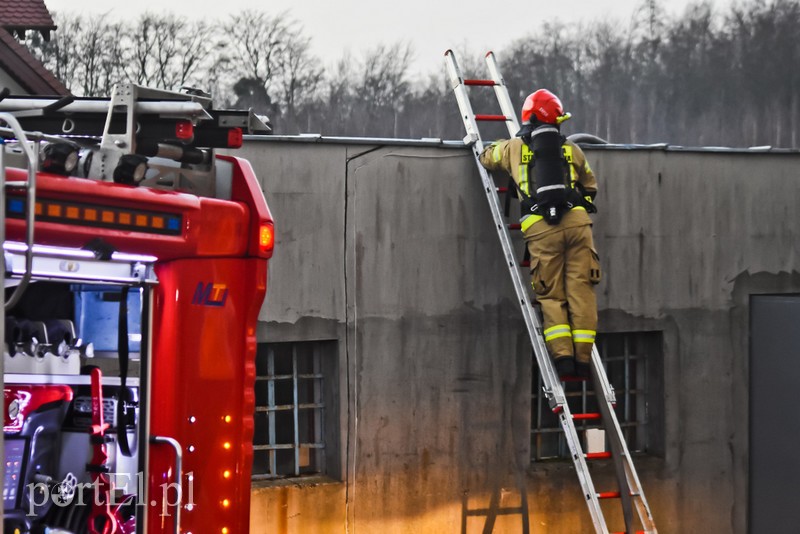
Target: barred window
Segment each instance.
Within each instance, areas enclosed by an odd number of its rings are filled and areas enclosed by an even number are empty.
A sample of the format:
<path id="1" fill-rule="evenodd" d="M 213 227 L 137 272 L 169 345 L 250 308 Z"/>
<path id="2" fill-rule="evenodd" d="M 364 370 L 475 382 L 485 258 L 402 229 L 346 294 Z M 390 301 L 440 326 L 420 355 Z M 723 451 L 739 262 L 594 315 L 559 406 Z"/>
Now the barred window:
<path id="1" fill-rule="evenodd" d="M 273 479 L 318 474 L 326 474 L 329 470 L 328 461 L 330 457 L 326 441 L 335 425 L 330 423 L 330 415 L 335 415 L 334 403 L 330 384 L 335 383 L 336 355 L 337 342 L 331 341 L 260 343 L 256 358 L 254 458 L 252 479 Z"/>
<path id="2" fill-rule="evenodd" d="M 663 344 L 661 332 L 599 333 L 597 340 L 598 351 L 616 395 L 616 414 L 630 451 L 658 455 L 663 453 Z M 537 367 L 533 368 L 531 451 L 533 462 L 549 459 L 569 459 L 570 454 L 557 417 L 552 411 L 542 391 L 543 383 Z M 599 412 L 591 381 L 563 382 L 568 404 L 573 413 Z M 584 446 L 599 435 L 584 432 L 592 427 L 596 428 L 596 423 L 575 421 L 576 428 L 583 441 Z"/>

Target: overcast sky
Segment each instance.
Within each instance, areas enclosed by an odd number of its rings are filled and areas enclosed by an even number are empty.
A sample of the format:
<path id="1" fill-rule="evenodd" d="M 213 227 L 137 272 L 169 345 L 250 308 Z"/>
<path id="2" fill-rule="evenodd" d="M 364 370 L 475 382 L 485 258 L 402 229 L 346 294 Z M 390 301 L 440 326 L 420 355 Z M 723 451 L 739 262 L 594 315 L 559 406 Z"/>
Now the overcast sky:
<path id="1" fill-rule="evenodd" d="M 50 11 L 96 14 L 108 13 L 113 19 L 131 19 L 148 10 L 156 13 L 171 12 L 177 15 L 224 18 L 225 14 L 220 7 L 232 13 L 249 8 L 264 10 L 275 14 L 285 11 L 300 23 L 312 40 L 313 50 L 325 66 L 331 65 L 347 51 L 357 57 L 359 53 L 380 44 L 410 43 L 413 51 L 412 72 L 417 73 L 431 73 L 443 67 L 443 54 L 449 48 L 473 50 L 480 57 L 487 50 L 502 50 L 510 41 L 527 35 L 536 25 L 536 20 L 611 19 L 626 29 L 633 13 L 646 0 L 530 0 L 519 2 L 498 2 L 494 0 L 327 0 L 227 0 L 211 2 L 207 0 L 128 0 L 124 2 L 96 0 L 44 0 Z M 693 0 L 659 0 L 669 16 L 680 15 Z M 732 0 L 712 0 L 716 7 L 728 5 Z"/>

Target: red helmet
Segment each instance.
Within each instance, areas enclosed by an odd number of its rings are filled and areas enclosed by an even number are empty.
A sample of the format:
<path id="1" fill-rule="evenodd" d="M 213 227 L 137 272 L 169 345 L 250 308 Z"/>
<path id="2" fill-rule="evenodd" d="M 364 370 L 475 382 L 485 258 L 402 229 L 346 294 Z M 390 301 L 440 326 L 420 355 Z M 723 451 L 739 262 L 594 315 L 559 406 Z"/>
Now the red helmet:
<path id="1" fill-rule="evenodd" d="M 555 94 L 546 89 L 539 89 L 526 98 L 522 108 L 521 117 L 523 124 L 530 124 L 533 115 L 540 122 L 551 124 L 558 124 L 567 118 L 560 100 Z"/>

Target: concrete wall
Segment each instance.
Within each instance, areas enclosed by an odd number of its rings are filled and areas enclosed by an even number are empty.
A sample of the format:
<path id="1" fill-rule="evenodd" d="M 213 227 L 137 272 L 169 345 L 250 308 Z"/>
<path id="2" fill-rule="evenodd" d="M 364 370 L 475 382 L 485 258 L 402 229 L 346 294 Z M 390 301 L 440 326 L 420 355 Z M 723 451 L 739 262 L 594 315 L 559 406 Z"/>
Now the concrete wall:
<path id="1" fill-rule="evenodd" d="M 574 471 L 568 463 L 529 464 L 531 352 L 470 151 L 452 146 L 340 142 L 299 142 L 277 139 L 248 141 L 239 153 L 250 160 L 261 180 L 276 222 L 277 243 L 259 330 L 260 341 L 339 340 L 339 420 L 339 469 L 329 478 L 253 486 L 251 532 L 380 532 L 384 533 L 457 532 L 522 532 L 520 513 L 499 513 L 525 503 L 532 533 L 589 532 L 592 528 Z M 800 275 L 796 270 L 800 154 L 604 149 L 586 150 L 600 181 L 595 233 L 605 277 L 598 289 L 602 332 L 661 330 L 664 336 L 665 453 L 637 458 L 637 466 L 660 532 L 745 532 L 747 507 L 748 297 L 752 293 L 800 292 Z M 609 465 L 595 468 L 599 488 L 611 476 Z M 622 529 L 618 513 L 610 513 L 609 524 Z"/>

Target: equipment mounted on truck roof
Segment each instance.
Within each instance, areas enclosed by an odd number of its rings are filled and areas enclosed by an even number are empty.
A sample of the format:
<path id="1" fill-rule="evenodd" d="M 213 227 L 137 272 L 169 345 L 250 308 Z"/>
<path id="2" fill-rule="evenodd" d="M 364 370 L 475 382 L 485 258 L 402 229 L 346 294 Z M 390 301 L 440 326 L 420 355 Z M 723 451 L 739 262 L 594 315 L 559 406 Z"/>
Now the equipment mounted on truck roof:
<path id="1" fill-rule="evenodd" d="M 58 174 L 189 192 L 203 196 L 216 196 L 213 149 L 240 148 L 243 134 L 267 134 L 270 130 L 268 120 L 249 111 L 213 109 L 211 98 L 196 91 L 178 92 L 153 89 L 128 83 L 116 85 L 110 98 L 48 97 L 9 96 L 7 89 L 0 93 L 0 112 L 13 116 L 25 131 L 42 132 L 41 170 Z M 10 128 L 0 128 L 0 137 L 15 137 Z"/>

